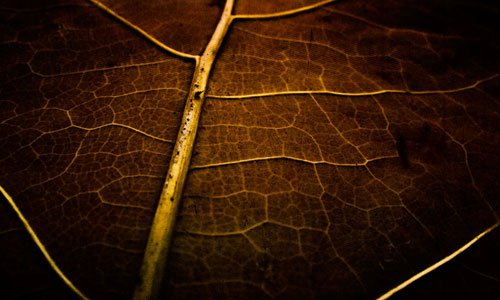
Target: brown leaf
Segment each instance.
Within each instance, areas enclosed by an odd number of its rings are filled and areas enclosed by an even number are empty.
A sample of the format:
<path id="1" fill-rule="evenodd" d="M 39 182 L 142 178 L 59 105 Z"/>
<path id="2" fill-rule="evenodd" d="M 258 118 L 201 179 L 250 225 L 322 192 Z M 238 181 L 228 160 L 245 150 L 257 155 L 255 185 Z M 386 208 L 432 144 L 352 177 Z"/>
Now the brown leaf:
<path id="1" fill-rule="evenodd" d="M 93 299 L 129 299 L 140 282 L 141 264 L 160 195 L 170 179 L 169 162 L 177 157 L 178 134 L 188 121 L 183 113 L 192 101 L 205 99 L 161 292 L 170 299 L 374 299 L 455 250 L 498 221 L 499 137 L 499 71 L 498 8 L 490 1 L 338 1 L 236 1 L 230 29 L 211 55 L 217 55 L 206 89 L 197 90 L 204 58 L 226 2 L 222 1 L 102 1 L 109 13 L 90 2 L 52 0 L 48 1 L 4 1 L 0 6 L 0 184 L 10 195 L 60 269 L 86 295 Z M 30 240 L 5 200 L 0 206 L 1 277 L 7 299 L 43 298 L 66 299 L 73 296 Z M 485 255 L 455 272 L 470 272 L 494 257 L 491 251 L 481 250 Z M 441 280 L 431 276 L 430 288 L 423 288 L 427 297 L 437 294 Z"/>

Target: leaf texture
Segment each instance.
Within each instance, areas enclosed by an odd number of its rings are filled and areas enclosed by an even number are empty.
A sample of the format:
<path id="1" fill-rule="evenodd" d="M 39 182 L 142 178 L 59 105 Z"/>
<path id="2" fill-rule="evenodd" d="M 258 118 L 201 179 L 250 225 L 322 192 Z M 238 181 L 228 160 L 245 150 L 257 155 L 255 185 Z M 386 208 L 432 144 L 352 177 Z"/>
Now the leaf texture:
<path id="1" fill-rule="evenodd" d="M 241 0 L 235 3 L 232 22 L 219 50 L 208 83 L 190 169 L 183 192 L 161 295 L 173 299 L 373 299 L 450 253 L 498 221 L 499 135 L 499 72 L 498 7 L 493 2 L 433 1 L 275 1 Z M 130 299 L 136 286 L 148 236 L 174 148 L 198 60 L 192 60 L 203 53 L 219 21 L 225 1 L 102 1 L 115 17 L 86 1 L 1 1 L 0 58 L 0 185 L 10 194 L 60 268 L 90 299 Z M 54 275 L 4 201 L 0 207 L 0 240 L 3 280 L 8 286 L 7 299 L 40 298 L 65 299 L 74 296 Z M 435 295 L 437 278 L 430 287 L 402 295 Z M 482 246 L 480 267 L 493 255 Z M 186 54 L 182 57 L 158 47 L 159 43 Z"/>
<path id="2" fill-rule="evenodd" d="M 62 269 L 92 298 L 107 298 L 126 297 L 134 287 L 154 209 L 175 139 L 192 70 L 193 64 L 163 53 L 110 18 L 95 7 L 80 2 L 68 3 L 50 2 L 39 7 L 19 8 L 6 8 L 2 11 L 5 29 L 1 32 L 13 33 L 11 37 L 6 36 L 2 49 L 4 72 L 2 72 L 1 183 L 16 201 Z"/>

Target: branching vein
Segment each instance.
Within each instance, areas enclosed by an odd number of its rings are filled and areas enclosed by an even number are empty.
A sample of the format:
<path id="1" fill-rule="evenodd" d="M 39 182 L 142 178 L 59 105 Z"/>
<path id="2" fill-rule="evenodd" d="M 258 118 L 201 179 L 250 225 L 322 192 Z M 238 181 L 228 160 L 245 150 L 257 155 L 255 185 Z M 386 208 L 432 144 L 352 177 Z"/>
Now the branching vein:
<path id="1" fill-rule="evenodd" d="M 244 159 L 233 161 L 224 162 L 208 164 L 204 165 L 195 165 L 190 168 L 193 169 L 202 169 L 218 167 L 226 166 L 230 165 L 246 163 L 263 161 L 280 160 L 285 160 L 294 161 L 316 165 L 317 164 L 323 164 L 340 167 L 361 167 L 365 166 L 371 162 L 386 159 L 391 159 L 400 157 L 398 156 L 386 156 L 370 159 L 366 159 L 362 162 L 356 163 L 338 163 L 330 162 L 323 160 L 310 160 L 293 157 L 287 156 L 281 155 L 283 156 L 275 156 L 252 158 Z"/>
<path id="2" fill-rule="evenodd" d="M 318 8 L 325 5 L 326 5 L 334 2 L 338 0 L 325 0 L 327 1 L 322 1 L 317 3 L 290 10 L 280 12 L 265 14 L 244 14 L 234 15 L 233 18 L 236 19 L 266 19 L 282 17 L 293 15 Z"/>
<path id="3" fill-rule="evenodd" d="M 297 91 L 285 91 L 261 93 L 238 95 L 207 95 L 207 97 L 218 99 L 244 99 L 261 97 L 265 97 L 289 95 L 329 94 L 331 95 L 355 97 L 372 96 L 384 94 L 397 94 L 420 95 L 445 94 L 456 93 L 477 88 L 481 84 L 499 77 L 499 74 L 495 74 L 488 77 L 477 81 L 470 85 L 454 89 L 434 90 L 422 90 L 418 91 L 394 89 L 390 89 L 367 92 L 342 92 L 326 90 Z"/>
<path id="4" fill-rule="evenodd" d="M 199 56 L 197 55 L 193 55 L 176 50 L 168 46 L 151 35 L 136 25 L 126 19 L 99 1 L 97 0 L 88 0 L 104 11 L 117 19 L 127 26 L 134 30 L 162 49 L 172 54 L 183 58 L 192 59 L 198 62 Z"/>

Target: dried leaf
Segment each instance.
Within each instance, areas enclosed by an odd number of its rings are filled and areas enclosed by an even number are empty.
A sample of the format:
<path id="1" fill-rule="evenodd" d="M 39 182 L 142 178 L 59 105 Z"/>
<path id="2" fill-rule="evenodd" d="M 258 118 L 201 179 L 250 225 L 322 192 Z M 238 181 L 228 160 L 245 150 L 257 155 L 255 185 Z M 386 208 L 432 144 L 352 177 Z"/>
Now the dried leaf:
<path id="1" fill-rule="evenodd" d="M 150 252 L 145 252 L 151 227 L 160 222 L 174 224 L 174 218 L 153 218 L 162 198 L 174 214 L 180 205 L 171 245 L 164 239 L 169 255 L 161 292 L 170 299 L 374 299 L 462 246 L 483 231 L 498 224 L 499 134 L 499 67 L 498 7 L 490 1 L 469 2 L 455 1 L 281 1 L 237 0 L 231 16 L 222 14 L 232 1 L 60 1 L 10 1 L 0 4 L 0 183 L 63 273 L 90 299 L 131 299 L 135 286 L 145 285 L 144 269 Z M 31 241 L 7 201 L 0 202 L 1 281 L 7 284 L 6 299 L 35 298 L 66 299 L 74 295 L 60 280 Z M 493 257 L 485 254 L 479 266 Z M 182 174 L 190 167 L 185 184 Z"/>

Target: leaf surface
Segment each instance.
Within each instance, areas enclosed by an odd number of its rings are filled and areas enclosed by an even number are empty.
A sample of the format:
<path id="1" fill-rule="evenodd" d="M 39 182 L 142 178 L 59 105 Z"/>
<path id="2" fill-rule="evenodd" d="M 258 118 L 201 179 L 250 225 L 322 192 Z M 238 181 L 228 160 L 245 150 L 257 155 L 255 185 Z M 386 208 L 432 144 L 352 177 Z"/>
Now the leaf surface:
<path id="1" fill-rule="evenodd" d="M 208 84 L 191 165 L 183 193 L 162 292 L 172 299 L 276 299 L 375 298 L 461 246 L 486 228 L 498 223 L 498 116 L 499 110 L 498 10 L 492 2 L 422 1 L 340 1 L 312 8 L 321 1 L 260 1 L 236 0 L 233 21 L 218 53 Z M 90 3 L 74 1 L 23 2 L 5 1 L 1 4 L 0 143 L 0 184 L 8 191 L 58 265 L 73 282 L 92 299 L 124 299 L 132 297 L 150 229 L 176 141 L 196 64 L 188 58 L 203 53 L 219 20 L 224 1 L 103 1 L 106 6 L 124 20 L 112 17 Z M 11 298 L 36 297 L 67 298 L 68 291 L 51 276 L 49 268 L 29 242 L 6 203 L 1 205 L 0 241 L 9 254 L 2 255 Z M 152 38 L 188 56 L 182 57 L 158 48 Z M 23 279 L 34 277 L 36 273 L 45 278 L 34 285 Z M 10 261 L 17 256 L 32 258 L 32 263 Z M 298 12 L 280 17 L 280 11 Z"/>
<path id="2" fill-rule="evenodd" d="M 135 283 L 156 202 L 162 185 L 179 124 L 194 64 L 161 52 L 149 43 L 109 17 L 93 6 L 79 2 L 60 3 L 53 1 L 36 7 L 35 1 L 28 8 L 11 6 L 2 10 L 6 36 L 2 45 L 2 71 L 1 180 L 2 186 L 11 194 L 41 239 L 63 270 L 92 298 L 108 298 L 125 297 L 130 294 Z"/>

